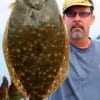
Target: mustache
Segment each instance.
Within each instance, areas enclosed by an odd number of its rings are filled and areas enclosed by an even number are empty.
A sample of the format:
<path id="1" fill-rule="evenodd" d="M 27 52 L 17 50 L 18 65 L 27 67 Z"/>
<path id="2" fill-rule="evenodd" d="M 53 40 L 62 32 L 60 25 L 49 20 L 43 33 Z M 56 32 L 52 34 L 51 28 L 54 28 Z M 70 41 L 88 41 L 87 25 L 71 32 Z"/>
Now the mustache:
<path id="1" fill-rule="evenodd" d="M 74 28 L 78 27 L 82 29 L 83 30 L 84 30 L 83 26 L 78 22 L 76 22 L 72 25 L 71 30 Z"/>

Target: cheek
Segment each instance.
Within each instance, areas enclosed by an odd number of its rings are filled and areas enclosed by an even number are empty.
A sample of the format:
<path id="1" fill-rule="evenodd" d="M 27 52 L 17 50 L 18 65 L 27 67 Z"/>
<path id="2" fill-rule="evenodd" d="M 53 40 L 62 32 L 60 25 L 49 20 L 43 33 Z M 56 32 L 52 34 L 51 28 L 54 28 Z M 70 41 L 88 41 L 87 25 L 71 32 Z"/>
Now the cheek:
<path id="1" fill-rule="evenodd" d="M 66 24 L 68 21 L 66 17 L 67 16 L 63 16 L 63 22 Z"/>
<path id="2" fill-rule="evenodd" d="M 71 20 L 65 17 L 64 18 L 64 22 L 67 27 L 70 26 L 71 26 L 72 22 Z"/>
<path id="3" fill-rule="evenodd" d="M 84 26 L 88 29 L 91 25 L 92 24 L 90 20 L 88 20 L 84 22 Z"/>
<path id="4" fill-rule="evenodd" d="M 94 21 L 94 17 L 90 16 L 85 22 L 84 20 L 85 24 L 85 25 L 90 26 L 92 25 Z"/>

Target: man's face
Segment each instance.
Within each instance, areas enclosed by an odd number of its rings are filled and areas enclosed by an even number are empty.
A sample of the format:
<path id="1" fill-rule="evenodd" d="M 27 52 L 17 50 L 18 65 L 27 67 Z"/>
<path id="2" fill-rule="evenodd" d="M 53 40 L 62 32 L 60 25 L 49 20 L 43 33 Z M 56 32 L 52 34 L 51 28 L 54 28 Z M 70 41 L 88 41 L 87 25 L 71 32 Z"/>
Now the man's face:
<path id="1" fill-rule="evenodd" d="M 64 21 L 67 27 L 68 34 L 70 39 L 79 40 L 84 39 L 82 38 L 88 37 L 89 33 L 90 25 L 93 23 L 94 17 L 91 13 L 90 7 L 80 6 L 72 6 L 74 7 L 70 7 L 66 12 L 64 16 Z"/>

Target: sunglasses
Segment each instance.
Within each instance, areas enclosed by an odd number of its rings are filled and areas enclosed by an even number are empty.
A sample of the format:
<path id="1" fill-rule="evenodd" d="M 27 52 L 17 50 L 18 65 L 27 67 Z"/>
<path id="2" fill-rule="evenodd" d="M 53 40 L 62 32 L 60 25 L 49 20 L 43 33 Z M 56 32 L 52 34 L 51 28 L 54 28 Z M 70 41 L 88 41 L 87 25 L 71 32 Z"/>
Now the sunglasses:
<path id="1" fill-rule="evenodd" d="M 78 14 L 81 18 L 83 18 L 87 17 L 91 15 L 91 12 L 87 12 L 83 11 L 79 12 L 71 11 L 66 11 L 65 14 L 67 17 L 74 17 Z"/>

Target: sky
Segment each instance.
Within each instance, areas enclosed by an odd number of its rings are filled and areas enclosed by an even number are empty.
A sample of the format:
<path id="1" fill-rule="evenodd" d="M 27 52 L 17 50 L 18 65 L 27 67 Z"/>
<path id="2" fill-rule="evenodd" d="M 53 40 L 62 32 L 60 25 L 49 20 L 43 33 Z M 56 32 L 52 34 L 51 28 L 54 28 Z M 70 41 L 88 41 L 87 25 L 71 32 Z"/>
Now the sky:
<path id="1" fill-rule="evenodd" d="M 8 6 L 9 6 L 11 2 L 14 2 L 14 0 L 0 0 L 0 85 L 2 82 L 2 77 L 5 76 L 6 76 L 9 82 L 10 85 L 11 80 L 10 82 L 10 77 L 8 69 L 7 69 L 3 53 L 2 46 L 2 42 L 5 29 L 6 24 L 10 14 L 11 10 Z M 93 3 L 94 1 L 95 8 L 94 12 L 95 16 L 95 21 L 93 25 L 91 27 L 90 34 L 91 38 L 95 38 L 94 39 L 100 34 L 100 27 L 99 29 L 100 23 L 100 13 L 99 15 L 100 10 L 99 12 L 100 6 L 100 1 L 98 0 L 94 0 Z M 57 1 L 59 8 L 59 9 L 61 13 L 62 9 L 63 0 L 57 0 Z"/>

